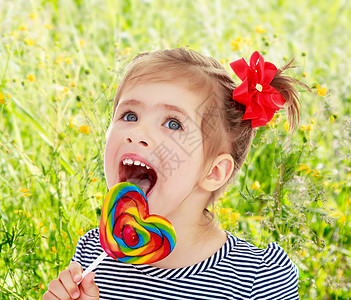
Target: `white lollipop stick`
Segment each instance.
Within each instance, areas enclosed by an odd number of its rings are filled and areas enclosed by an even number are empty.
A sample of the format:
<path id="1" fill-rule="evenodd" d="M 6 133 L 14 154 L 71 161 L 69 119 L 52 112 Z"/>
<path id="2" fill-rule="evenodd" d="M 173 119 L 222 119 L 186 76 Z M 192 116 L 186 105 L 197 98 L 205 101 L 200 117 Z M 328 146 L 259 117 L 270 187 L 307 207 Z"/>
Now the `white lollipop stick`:
<path id="1" fill-rule="evenodd" d="M 100 256 L 96 258 L 94 262 L 82 273 L 82 278 L 77 284 L 79 285 L 87 274 L 97 267 L 97 265 L 108 255 L 104 250 L 100 255 Z"/>

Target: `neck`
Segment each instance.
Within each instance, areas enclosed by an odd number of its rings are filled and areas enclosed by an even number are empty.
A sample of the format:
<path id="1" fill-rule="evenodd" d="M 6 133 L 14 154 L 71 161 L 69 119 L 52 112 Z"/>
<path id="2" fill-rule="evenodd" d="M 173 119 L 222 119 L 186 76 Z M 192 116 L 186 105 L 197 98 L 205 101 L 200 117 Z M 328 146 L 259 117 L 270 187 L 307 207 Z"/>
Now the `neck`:
<path id="1" fill-rule="evenodd" d="M 170 255 L 158 262 L 152 264 L 152 266 L 169 269 L 186 267 L 193 265 L 202 261 L 214 254 L 226 241 L 226 235 L 224 231 L 218 228 L 215 220 L 209 220 L 207 216 L 202 216 L 201 222 L 197 222 L 190 218 L 179 218 L 174 220 L 170 219 L 175 229 L 177 237 L 176 246 Z"/>
<path id="2" fill-rule="evenodd" d="M 209 192 L 196 188 L 196 193 L 194 192 L 191 196 L 186 198 L 177 208 L 165 216 L 172 224 L 175 228 L 177 239 L 175 247 L 171 254 L 162 260 L 152 264 L 152 266 L 169 269 L 180 268 L 190 266 L 198 263 L 206 259 L 211 256 L 221 248 L 227 239 L 225 232 L 218 228 L 216 218 L 211 219 L 203 213 L 209 198 Z"/>

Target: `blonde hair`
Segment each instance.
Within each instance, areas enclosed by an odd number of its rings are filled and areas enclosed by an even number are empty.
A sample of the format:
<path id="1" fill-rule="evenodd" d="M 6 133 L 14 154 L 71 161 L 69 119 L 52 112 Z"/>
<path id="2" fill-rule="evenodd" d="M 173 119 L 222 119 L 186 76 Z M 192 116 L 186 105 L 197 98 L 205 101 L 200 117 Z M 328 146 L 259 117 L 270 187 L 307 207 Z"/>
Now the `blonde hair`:
<path id="1" fill-rule="evenodd" d="M 124 88 L 130 81 L 136 79 L 154 81 L 180 81 L 185 83 L 193 90 L 205 91 L 205 110 L 201 124 L 201 129 L 203 140 L 203 151 L 206 164 L 203 174 L 207 175 L 213 162 L 219 154 L 228 153 L 234 158 L 234 170 L 227 182 L 219 189 L 212 193 L 207 205 L 211 204 L 224 192 L 228 185 L 234 182 L 235 176 L 240 169 L 248 153 L 257 129 L 251 129 L 251 120 L 242 121 L 246 106 L 232 100 L 232 94 L 237 85 L 223 66 L 213 58 L 205 56 L 191 49 L 176 48 L 149 52 L 135 56 L 127 68 L 126 74 L 118 86 L 115 97 L 113 109 L 113 116 Z M 288 110 L 290 129 L 294 129 L 299 121 L 299 97 L 294 85 L 306 86 L 296 79 L 282 74 L 284 70 L 291 68 L 291 62 L 278 70 L 271 84 L 286 100 L 285 106 Z"/>

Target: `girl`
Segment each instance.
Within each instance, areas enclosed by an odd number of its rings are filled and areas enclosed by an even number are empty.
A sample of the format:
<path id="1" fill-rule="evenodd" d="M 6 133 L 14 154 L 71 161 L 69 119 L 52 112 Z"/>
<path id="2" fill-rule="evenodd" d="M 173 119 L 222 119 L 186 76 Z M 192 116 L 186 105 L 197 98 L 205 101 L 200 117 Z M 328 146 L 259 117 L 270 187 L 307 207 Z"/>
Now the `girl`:
<path id="1" fill-rule="evenodd" d="M 222 65 L 215 60 L 188 49 L 179 48 L 146 53 L 136 56 L 129 65 L 125 76 L 117 89 L 113 110 L 113 117 L 107 135 L 104 159 L 105 176 L 109 189 L 118 182 L 129 181 L 139 186 L 147 196 L 151 213 L 166 217 L 173 225 L 177 234 L 177 243 L 172 253 L 162 260 L 150 265 L 139 265 L 125 264 L 108 257 L 96 268 L 94 273 L 89 273 L 78 287 L 82 272 L 103 252 L 99 239 L 98 228 L 90 230 L 79 240 L 75 254 L 67 270 L 62 271 L 57 279 L 52 281 L 42 299 L 147 299 L 298 299 L 298 269 L 279 245 L 274 242 L 269 244 L 266 249 L 260 249 L 220 229 L 207 209 L 233 181 L 245 159 L 258 126 L 264 126 L 283 105 L 288 109 L 290 128 L 295 127 L 299 118 L 298 95 L 293 85 L 301 82 L 281 74 L 290 64 L 279 70 L 256 52 L 251 57 L 249 66 L 243 59 L 231 63 L 231 67 L 243 82 L 238 88 Z M 138 168 L 147 168 L 147 178 L 136 176 Z"/>

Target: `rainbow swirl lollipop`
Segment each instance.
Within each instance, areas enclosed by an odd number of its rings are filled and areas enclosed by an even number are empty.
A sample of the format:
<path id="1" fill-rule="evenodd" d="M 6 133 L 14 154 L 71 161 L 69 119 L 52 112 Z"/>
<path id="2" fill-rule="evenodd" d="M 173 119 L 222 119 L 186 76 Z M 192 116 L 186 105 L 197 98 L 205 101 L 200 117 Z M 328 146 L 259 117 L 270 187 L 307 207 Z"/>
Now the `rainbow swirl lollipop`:
<path id="1" fill-rule="evenodd" d="M 175 246 L 176 240 L 176 235 L 173 226 L 166 218 L 156 215 L 149 215 L 148 201 L 142 190 L 137 186 L 128 182 L 123 182 L 117 184 L 110 189 L 104 201 L 99 229 L 101 246 L 110 257 L 122 262 L 134 264 L 149 264 L 161 260 L 171 253 Z"/>

